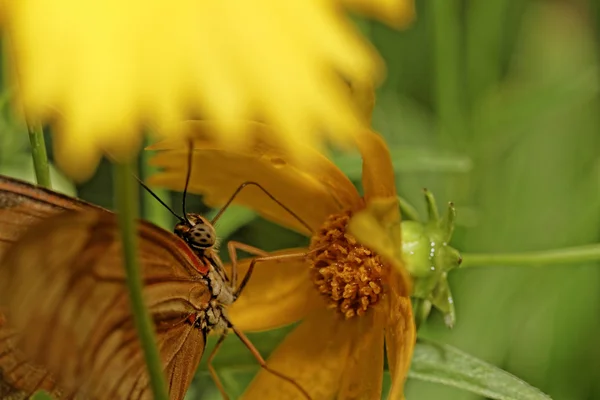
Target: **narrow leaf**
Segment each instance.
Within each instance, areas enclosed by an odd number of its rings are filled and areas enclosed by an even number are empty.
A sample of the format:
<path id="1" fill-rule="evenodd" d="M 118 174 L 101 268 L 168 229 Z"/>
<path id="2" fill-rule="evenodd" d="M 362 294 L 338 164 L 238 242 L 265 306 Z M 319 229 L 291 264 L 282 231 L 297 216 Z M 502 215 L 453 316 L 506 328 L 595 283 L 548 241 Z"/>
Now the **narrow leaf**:
<path id="1" fill-rule="evenodd" d="M 404 220 L 411 220 L 417 222 L 421 221 L 419 214 L 415 207 L 402 197 L 398 195 L 398 201 L 399 201 L 402 218 Z"/>
<path id="2" fill-rule="evenodd" d="M 428 216 L 429 220 L 429 225 L 437 226 L 440 218 L 438 209 L 437 204 L 435 198 L 431 192 L 425 188 L 423 190 L 427 207 Z"/>
<path id="3" fill-rule="evenodd" d="M 420 339 L 415 348 L 411 369 L 409 373 L 409 378 L 451 386 L 472 392 L 492 399 L 503 400 L 547 400 L 552 399 L 536 388 L 503 370 L 467 354 L 453 347 L 426 340 Z"/>
<path id="4" fill-rule="evenodd" d="M 395 173 L 408 172 L 433 172 L 456 173 L 464 173 L 469 172 L 472 168 L 472 162 L 470 158 L 452 153 L 435 151 L 424 148 L 415 148 L 397 147 L 391 146 L 390 151 Z M 362 172 L 362 162 L 359 154 L 355 153 L 336 154 L 332 159 L 338 168 L 344 172 L 351 180 L 355 181 L 360 180 Z"/>

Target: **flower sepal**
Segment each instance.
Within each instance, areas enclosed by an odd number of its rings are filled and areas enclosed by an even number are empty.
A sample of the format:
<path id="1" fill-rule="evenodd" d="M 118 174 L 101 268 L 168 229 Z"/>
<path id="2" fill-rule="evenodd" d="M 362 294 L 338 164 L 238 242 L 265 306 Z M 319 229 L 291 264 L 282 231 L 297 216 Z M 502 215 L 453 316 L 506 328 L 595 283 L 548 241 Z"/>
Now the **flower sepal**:
<path id="1" fill-rule="evenodd" d="M 414 302 L 414 313 L 417 319 L 417 325 L 426 320 L 433 306 L 443 314 L 445 323 L 451 329 L 455 322 L 455 313 L 452 295 L 447 279 L 448 272 L 459 266 L 462 260 L 459 252 L 449 245 L 454 229 L 456 211 L 453 204 L 449 203 L 446 213 L 440 217 L 435 199 L 432 193 L 425 189 L 424 193 L 428 212 L 428 220 L 424 223 L 416 221 L 402 221 L 402 255 L 405 266 L 413 279 L 413 290 L 412 297 L 418 300 Z"/>

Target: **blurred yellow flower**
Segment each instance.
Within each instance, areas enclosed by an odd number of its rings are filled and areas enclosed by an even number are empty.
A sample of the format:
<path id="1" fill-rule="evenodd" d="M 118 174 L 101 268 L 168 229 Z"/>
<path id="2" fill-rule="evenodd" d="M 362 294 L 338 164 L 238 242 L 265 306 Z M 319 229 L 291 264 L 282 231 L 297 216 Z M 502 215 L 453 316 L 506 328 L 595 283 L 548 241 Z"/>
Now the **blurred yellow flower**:
<path id="1" fill-rule="evenodd" d="M 331 398 L 346 399 L 373 399 L 381 397 L 385 342 L 392 379 L 391 399 L 403 398 L 403 386 L 409 367 L 416 335 L 409 296 L 411 282 L 402 265 L 394 267 L 393 246 L 400 248 L 400 218 L 390 154 L 381 136 L 369 131 L 355 137 L 363 158 L 363 198 L 350 180 L 328 159 L 307 145 L 303 151 L 313 152 L 311 169 L 287 158 L 282 148 L 274 145 L 272 130 L 261 124 L 249 123 L 259 139 L 244 149 L 233 150 L 212 140 L 211 124 L 191 121 L 183 126 L 187 135 L 194 137 L 194 149 L 189 191 L 203 194 L 206 203 L 213 206 L 222 205 L 239 185 L 246 181 L 257 181 L 307 223 L 305 227 L 254 186 L 245 188 L 236 199 L 236 203 L 249 207 L 268 219 L 311 237 L 309 249 L 285 249 L 271 255 L 300 254 L 296 259 L 285 261 L 270 261 L 258 263 L 243 293 L 230 310 L 231 319 L 238 328 L 248 331 L 267 330 L 302 320 L 272 354 L 267 363 L 273 369 L 294 379 L 315 399 Z M 186 142 L 166 141 L 152 147 L 158 152 L 151 162 L 164 169 L 149 180 L 151 184 L 182 191 L 188 166 Z M 352 214 L 372 210 L 390 234 L 382 242 L 386 247 L 378 254 L 357 242 L 346 230 Z M 259 372 L 244 395 L 244 399 L 301 398 L 296 388 L 268 373 Z M 239 262 L 239 272 L 242 277 L 249 267 L 249 260 Z M 381 233 L 376 225 L 367 235 Z"/>
<path id="2" fill-rule="evenodd" d="M 343 7 L 370 14 L 397 26 L 407 24 L 414 15 L 413 0 L 260 0 L 250 1 L 145 0 L 85 2 L 74 0 L 0 0 L 3 27 L 7 32 L 19 97 L 28 118 L 33 121 L 52 122 L 56 124 L 55 155 L 62 169 L 77 180 L 91 176 L 103 152 L 119 157 L 131 154 L 139 147 L 143 125 L 148 125 L 164 137 L 178 134 L 162 129 L 182 119 L 197 118 L 214 121 L 214 138 L 237 148 L 252 140 L 241 121 L 248 119 L 265 121 L 280 133 L 272 137 L 295 156 L 301 156 L 297 142 L 317 144 L 326 138 L 341 144 L 348 143 L 349 132 L 366 124 L 347 92 L 343 80 L 368 84 L 382 77 L 383 66 L 375 51 L 359 34 L 344 15 Z"/>

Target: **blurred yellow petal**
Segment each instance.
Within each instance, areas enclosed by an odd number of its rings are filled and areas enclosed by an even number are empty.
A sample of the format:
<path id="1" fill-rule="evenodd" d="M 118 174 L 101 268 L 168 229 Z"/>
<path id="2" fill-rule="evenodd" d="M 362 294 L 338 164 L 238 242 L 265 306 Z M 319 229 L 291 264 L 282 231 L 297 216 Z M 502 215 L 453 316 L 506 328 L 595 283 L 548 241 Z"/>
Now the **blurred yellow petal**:
<path id="1" fill-rule="evenodd" d="M 389 150 L 383 138 L 377 133 L 371 131 L 367 131 L 362 134 L 357 136 L 357 143 L 363 159 L 363 166 L 362 181 L 364 192 L 364 196 L 368 203 L 371 198 L 380 197 L 396 197 L 396 191 L 394 171 L 392 162 Z"/>
<path id="2" fill-rule="evenodd" d="M 229 315 L 236 326 L 243 331 L 258 331 L 272 329 L 292 323 L 302 319 L 315 309 L 325 305 L 309 278 L 309 269 L 304 258 L 296 260 L 279 262 L 275 261 L 268 261 L 257 263 L 250 279 L 242 294 L 229 309 Z M 240 281 L 247 272 L 251 258 L 238 263 L 238 276 Z M 284 254 L 301 253 L 306 252 L 307 249 L 298 248 L 269 253 L 274 256 Z"/>
<path id="3" fill-rule="evenodd" d="M 331 310 L 319 309 L 309 316 L 283 340 L 267 361 L 270 368 L 293 379 L 309 393 L 312 399 L 332 399 L 338 391 L 343 371 L 347 362 L 351 345 L 358 332 L 359 324 L 357 319 L 344 321 Z M 292 400 L 305 400 L 301 393 L 291 384 L 261 369 L 241 398 L 245 400 L 281 399 Z"/>
<path id="4" fill-rule="evenodd" d="M 412 312 L 412 308 L 410 298 L 403 295 L 403 278 L 393 273 L 390 280 L 390 293 L 388 305 L 388 317 L 385 328 L 385 340 L 388 363 L 392 380 L 392 384 L 389 397 L 390 400 L 404 400 L 404 383 L 408 374 L 411 362 L 416 339 L 416 329 Z"/>
<path id="5" fill-rule="evenodd" d="M 96 168 L 102 157 L 102 152 L 98 145 L 83 135 L 76 135 L 61 132 L 56 134 L 53 139 L 54 153 L 54 158 L 58 167 L 68 175 L 74 179 L 80 181 L 92 176 Z M 137 135 L 130 137 L 136 141 Z"/>
<path id="6" fill-rule="evenodd" d="M 384 335 L 383 329 L 385 320 L 385 316 L 381 309 L 375 309 L 359 319 L 359 323 L 358 332 L 353 341 L 351 353 L 346 363 L 340 390 L 337 400 L 363 399 L 381 399 L 383 373 Z"/>
<path id="7" fill-rule="evenodd" d="M 15 0 L 2 2 L 3 26 L 10 39 L 11 60 L 15 63 L 16 88 L 28 118 L 33 121 L 56 122 L 61 143 L 58 162 L 72 177 L 85 179 L 94 168 L 98 157 L 90 157 L 90 148 L 124 157 L 136 149 L 143 124 L 159 128 L 193 116 L 214 120 L 219 139 L 231 146 L 245 146 L 246 139 L 235 120 L 259 118 L 275 128 L 279 144 L 302 160 L 303 143 L 318 145 L 324 138 L 348 145 L 355 130 L 369 126 L 348 94 L 344 80 L 364 84 L 382 79 L 383 65 L 374 48 L 364 39 L 335 2 L 319 0 L 257 0 L 250 2 L 177 0 L 172 1 L 146 0 L 83 2 L 75 0 Z M 85 151 L 77 151 L 80 142 L 87 142 Z"/>
<path id="8" fill-rule="evenodd" d="M 414 0 L 341 0 L 343 4 L 357 12 L 372 16 L 393 27 L 400 28 L 405 27 L 412 22 L 415 16 L 415 7 Z"/>
<path id="9" fill-rule="evenodd" d="M 194 137 L 194 150 L 189 191 L 203 194 L 205 203 L 214 207 L 223 205 L 242 183 L 250 181 L 258 182 L 279 201 L 294 212 L 314 230 L 318 229 L 329 215 L 350 207 L 358 207 L 363 203 L 353 184 L 333 163 L 314 149 L 300 144 L 311 161 L 310 168 L 286 156 L 284 150 L 273 141 L 276 133 L 264 124 L 244 122 L 249 144 L 244 148 L 232 149 L 225 143 L 214 139 L 214 123 L 191 121 L 177 126 L 187 136 Z M 158 152 L 150 163 L 165 169 L 148 180 L 153 185 L 162 186 L 175 190 L 183 190 L 188 166 L 189 144 L 185 141 L 165 141 L 151 147 Z M 235 203 L 250 207 L 266 218 L 305 234 L 311 234 L 296 219 L 256 187 L 248 186 L 236 197 Z"/>

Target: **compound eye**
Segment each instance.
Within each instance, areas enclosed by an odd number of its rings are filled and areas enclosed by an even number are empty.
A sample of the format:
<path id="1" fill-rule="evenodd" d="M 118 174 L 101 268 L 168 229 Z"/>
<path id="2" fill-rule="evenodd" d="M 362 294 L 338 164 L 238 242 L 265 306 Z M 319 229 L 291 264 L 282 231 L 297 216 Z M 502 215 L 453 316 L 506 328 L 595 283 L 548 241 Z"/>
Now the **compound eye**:
<path id="1" fill-rule="evenodd" d="M 211 226 L 204 224 L 196 224 L 195 226 L 191 227 L 188 236 L 190 242 L 199 247 L 207 248 L 214 246 L 216 240 L 216 236 L 214 230 Z"/>

